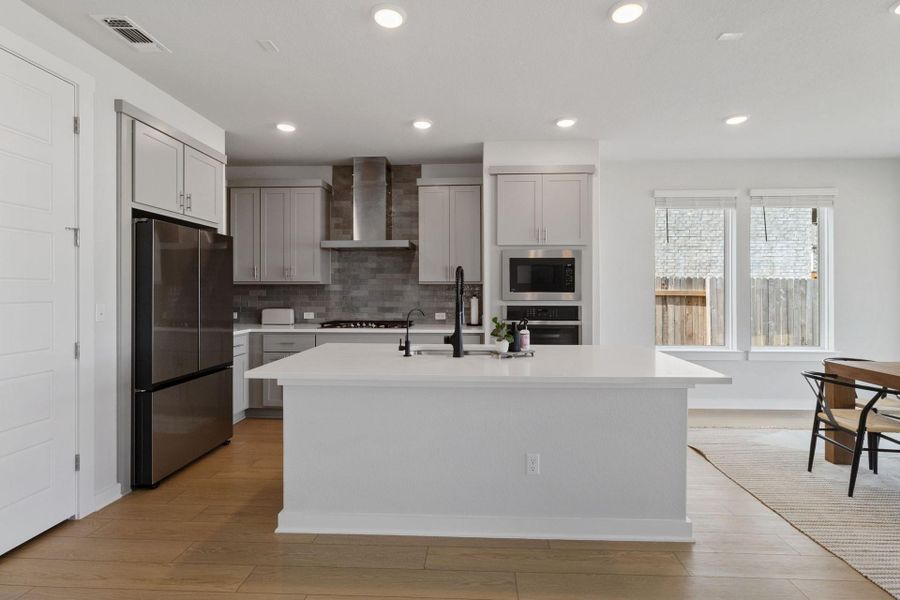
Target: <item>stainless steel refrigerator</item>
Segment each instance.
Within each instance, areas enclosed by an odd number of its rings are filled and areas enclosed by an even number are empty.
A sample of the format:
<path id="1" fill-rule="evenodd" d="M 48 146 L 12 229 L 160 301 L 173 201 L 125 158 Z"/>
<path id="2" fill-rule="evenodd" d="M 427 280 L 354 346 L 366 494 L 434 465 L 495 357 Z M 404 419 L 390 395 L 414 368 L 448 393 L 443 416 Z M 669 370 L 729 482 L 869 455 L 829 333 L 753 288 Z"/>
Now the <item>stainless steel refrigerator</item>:
<path id="1" fill-rule="evenodd" d="M 232 430 L 232 238 L 210 231 L 156 219 L 141 218 L 134 221 L 134 314 L 133 483 L 136 487 L 155 486 L 161 480 L 231 438 Z"/>

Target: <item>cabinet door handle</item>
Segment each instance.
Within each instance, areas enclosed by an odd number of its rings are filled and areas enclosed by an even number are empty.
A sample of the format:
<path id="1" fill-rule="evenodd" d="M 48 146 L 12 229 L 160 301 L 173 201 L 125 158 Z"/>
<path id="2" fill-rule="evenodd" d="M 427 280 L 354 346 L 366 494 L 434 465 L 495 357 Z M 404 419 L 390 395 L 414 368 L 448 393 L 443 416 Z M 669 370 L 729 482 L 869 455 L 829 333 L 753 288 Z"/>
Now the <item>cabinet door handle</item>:
<path id="1" fill-rule="evenodd" d="M 257 266 L 253 266 L 252 269 L 253 279 L 258 279 L 258 268 Z"/>
<path id="2" fill-rule="evenodd" d="M 187 203 L 186 206 L 186 210 L 190 211 L 192 208 L 192 203 L 191 201 L 192 197 L 190 193 L 189 192 L 186 196 Z"/>
<path id="3" fill-rule="evenodd" d="M 544 228 L 544 242 L 547 242 L 549 237 L 548 234 L 548 229 L 546 228 Z"/>
<path id="4" fill-rule="evenodd" d="M 183 191 L 178 193 L 178 204 L 179 208 L 184 208 L 184 193 Z"/>

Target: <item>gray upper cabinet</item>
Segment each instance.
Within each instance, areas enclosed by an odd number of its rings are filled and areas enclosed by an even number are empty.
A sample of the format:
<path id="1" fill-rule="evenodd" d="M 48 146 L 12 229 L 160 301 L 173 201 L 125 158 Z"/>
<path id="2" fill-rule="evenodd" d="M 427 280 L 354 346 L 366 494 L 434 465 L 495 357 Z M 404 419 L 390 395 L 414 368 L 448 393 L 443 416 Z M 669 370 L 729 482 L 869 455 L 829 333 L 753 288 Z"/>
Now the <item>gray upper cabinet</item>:
<path id="1" fill-rule="evenodd" d="M 260 190 L 256 188 L 235 188 L 230 191 L 231 200 L 230 205 L 230 227 L 233 240 L 234 282 L 239 283 L 257 282 L 260 278 L 260 241 L 259 236 L 260 226 L 259 222 L 260 214 Z"/>
<path id="2" fill-rule="evenodd" d="M 330 251 L 321 249 L 321 242 L 325 239 L 328 226 L 328 210 L 324 190 L 320 188 L 292 188 L 289 211 L 290 225 L 288 245 L 288 269 L 289 279 L 296 282 L 331 283 L 331 270 Z"/>
<path id="3" fill-rule="evenodd" d="M 463 266 L 467 282 L 481 282 L 482 245 L 481 208 L 481 186 L 424 186 L 419 188 L 419 233 L 418 250 L 420 283 L 447 283 L 453 280 L 456 266 Z"/>
<path id="4" fill-rule="evenodd" d="M 542 185 L 540 175 L 502 175 L 497 177 L 497 245 L 538 244 L 540 239 L 539 235 Z"/>
<path id="5" fill-rule="evenodd" d="M 529 174 L 497 176 L 497 245 L 584 245 L 588 243 L 588 222 L 589 206 L 588 175 L 583 173 L 570 174 Z"/>
<path id="6" fill-rule="evenodd" d="M 183 179 L 184 157 L 184 144 L 177 140 L 138 121 L 134 121 L 134 138 L 133 201 L 148 206 L 172 213 L 183 214 L 184 210 Z"/>
<path id="7" fill-rule="evenodd" d="M 450 231 L 449 186 L 444 186 L 419 187 L 419 220 L 418 237 L 419 283 L 444 283 L 449 281 L 450 249 Z"/>
<path id="8" fill-rule="evenodd" d="M 186 145 L 184 151 L 184 170 L 185 214 L 202 220 L 216 223 L 220 222 L 221 201 L 223 197 L 224 175 L 224 165 L 216 160 Z"/>
<path id="9" fill-rule="evenodd" d="M 163 212 L 187 217 L 216 225 L 220 223 L 222 201 L 224 197 L 224 165 L 217 160 L 152 127 L 135 120 L 133 134 L 133 202 L 144 206 L 153 212 Z"/>
<path id="10" fill-rule="evenodd" d="M 457 266 L 462 266 L 464 270 L 466 281 L 478 282 L 482 280 L 481 268 L 482 264 L 482 225 L 481 190 L 480 186 L 450 186 L 450 274 L 452 279 Z"/>
<path id="11" fill-rule="evenodd" d="M 265 282 L 322 284 L 331 282 L 330 251 L 320 247 L 321 241 L 327 238 L 328 218 L 328 192 L 322 187 L 291 188 L 287 187 L 231 188 L 231 233 L 234 238 L 234 282 L 239 283 Z"/>
<path id="12" fill-rule="evenodd" d="M 288 269 L 289 233 L 290 224 L 288 216 L 290 208 L 291 188 L 267 188 L 261 190 L 260 247 L 261 280 L 269 282 L 283 282 L 289 279 Z"/>

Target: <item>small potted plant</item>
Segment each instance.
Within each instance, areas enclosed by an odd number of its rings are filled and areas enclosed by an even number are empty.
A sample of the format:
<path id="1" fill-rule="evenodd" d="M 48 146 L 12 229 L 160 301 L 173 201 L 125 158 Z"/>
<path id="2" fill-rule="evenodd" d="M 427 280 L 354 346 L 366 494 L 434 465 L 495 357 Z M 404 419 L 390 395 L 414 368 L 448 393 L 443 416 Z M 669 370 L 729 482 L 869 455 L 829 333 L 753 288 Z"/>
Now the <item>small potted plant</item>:
<path id="1" fill-rule="evenodd" d="M 505 322 L 501 322 L 495 315 L 492 319 L 493 328 L 491 332 L 491 335 L 494 339 L 495 350 L 501 353 L 507 352 L 509 348 L 509 344 L 513 341 L 513 337 L 509 329 L 509 325 Z"/>

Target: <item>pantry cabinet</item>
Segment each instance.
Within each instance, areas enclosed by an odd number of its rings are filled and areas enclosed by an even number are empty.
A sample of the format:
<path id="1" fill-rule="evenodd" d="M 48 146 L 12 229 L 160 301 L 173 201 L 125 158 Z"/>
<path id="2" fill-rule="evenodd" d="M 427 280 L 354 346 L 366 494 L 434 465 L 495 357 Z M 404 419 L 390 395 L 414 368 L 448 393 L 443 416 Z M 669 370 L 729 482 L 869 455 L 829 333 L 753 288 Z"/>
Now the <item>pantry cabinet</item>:
<path id="1" fill-rule="evenodd" d="M 191 218 L 215 225 L 219 224 L 224 195 L 224 164 L 192 147 L 140 121 L 133 120 L 133 135 L 132 202 L 149 208 L 153 212 L 161 212 Z"/>
<path id="2" fill-rule="evenodd" d="M 480 282 L 482 261 L 481 186 L 423 186 L 419 188 L 419 283 L 448 283 L 454 280 L 455 268 L 462 265 L 467 282 Z"/>
<path id="3" fill-rule="evenodd" d="M 588 175 L 583 173 L 568 174 L 514 174 L 497 176 L 497 245 L 586 245 L 589 240 L 589 196 Z"/>
<path id="4" fill-rule="evenodd" d="M 326 284 L 331 282 L 330 250 L 321 248 L 321 242 L 327 238 L 329 192 L 324 186 L 312 187 L 266 187 L 252 188 L 234 187 L 230 189 L 231 207 L 231 234 L 234 239 L 234 283 L 261 283 Z"/>

